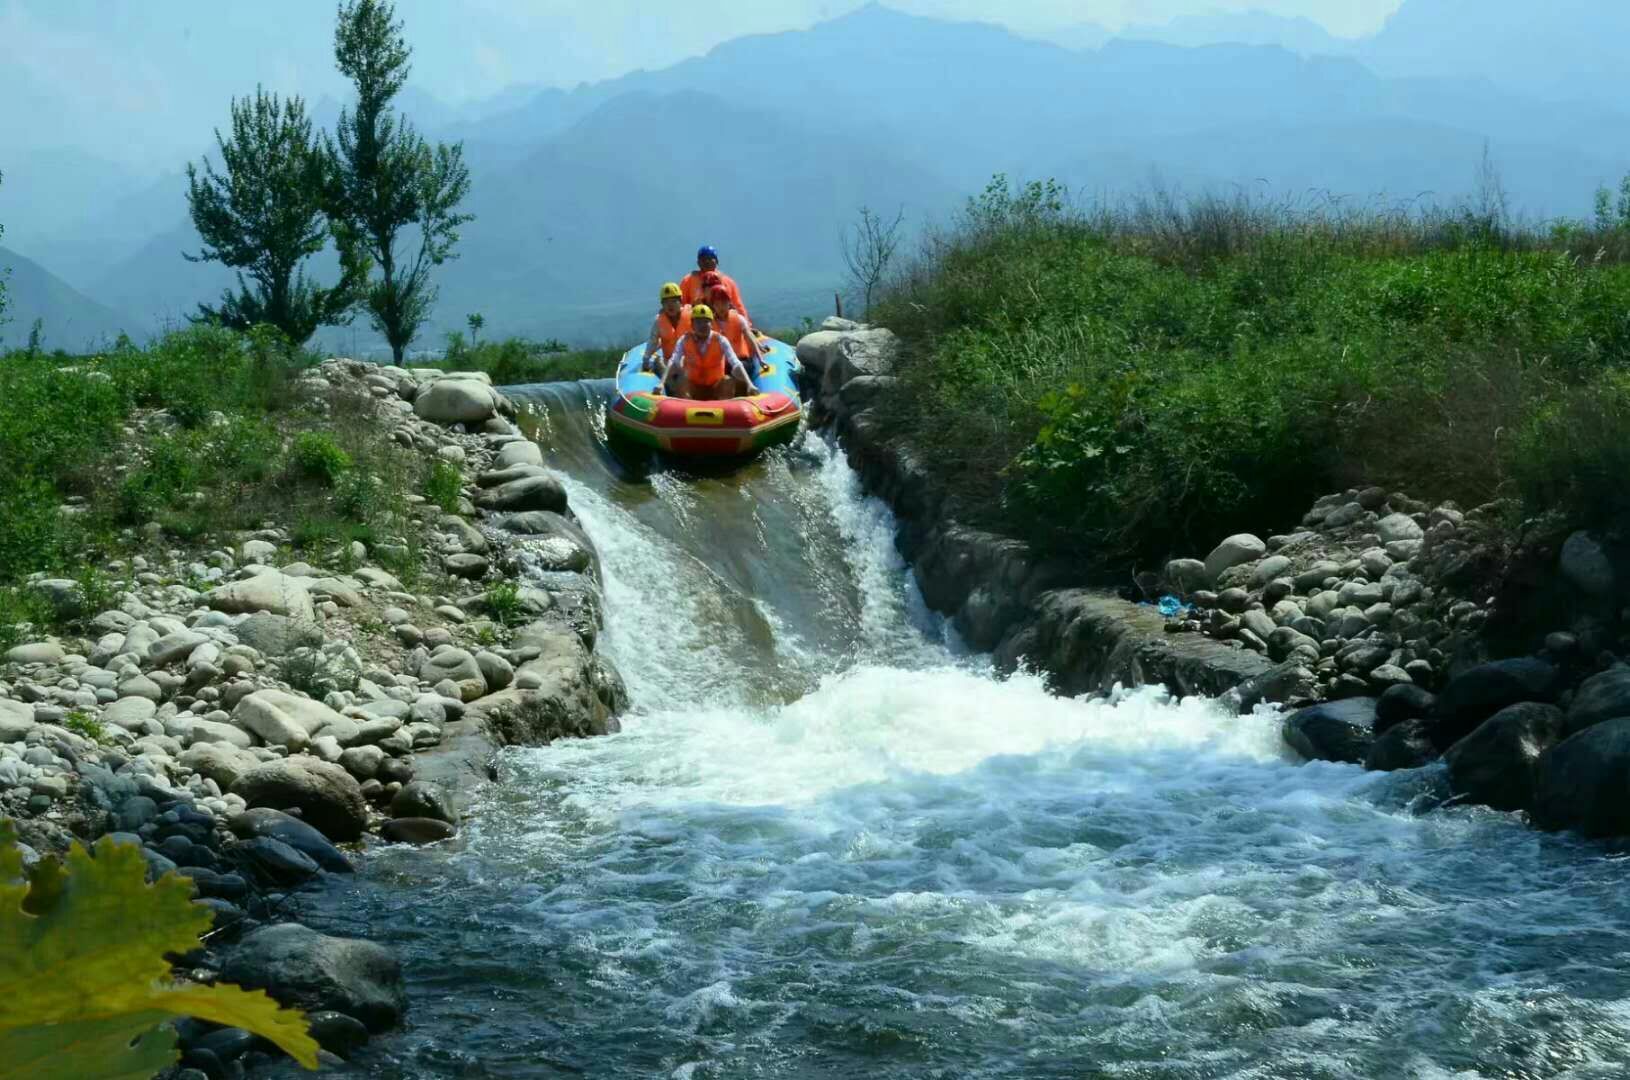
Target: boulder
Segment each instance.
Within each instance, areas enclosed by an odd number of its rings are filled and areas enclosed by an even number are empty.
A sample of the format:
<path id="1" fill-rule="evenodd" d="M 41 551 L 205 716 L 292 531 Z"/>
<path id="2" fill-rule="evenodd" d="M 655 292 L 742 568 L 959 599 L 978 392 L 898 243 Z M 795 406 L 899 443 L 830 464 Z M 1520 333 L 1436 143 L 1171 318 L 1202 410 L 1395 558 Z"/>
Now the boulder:
<path id="1" fill-rule="evenodd" d="M 145 666 L 154 667 L 164 667 L 189 656 L 198 647 L 207 643 L 209 639 L 192 630 L 182 630 L 163 636 L 148 647 L 145 659 Z"/>
<path id="2" fill-rule="evenodd" d="M 1395 725 L 1408 720 L 1425 719 L 1432 714 L 1436 700 L 1435 695 L 1418 686 L 1406 683 L 1387 687 L 1378 698 L 1376 716 L 1376 734 L 1383 733 Z"/>
<path id="3" fill-rule="evenodd" d="M 1286 743 L 1305 758 L 1358 764 L 1364 762 L 1373 743 L 1377 699 L 1358 697 L 1306 707 L 1293 713 L 1286 719 L 1283 731 Z"/>
<path id="4" fill-rule="evenodd" d="M 297 923 L 283 923 L 252 931 L 225 959 L 219 970 L 221 980 L 250 989 L 262 989 L 283 1005 L 311 1011 L 332 1010 L 360 1020 L 373 1032 L 386 1029 L 398 1023 L 407 1004 L 399 963 L 386 949 L 372 942 L 323 935 Z"/>
<path id="5" fill-rule="evenodd" d="M 1427 765 L 1437 758 L 1438 752 L 1432 742 L 1429 723 L 1421 719 L 1405 719 L 1392 725 L 1374 740 L 1364 760 L 1365 768 L 1374 771 L 1390 771 L 1417 768 Z"/>
<path id="6" fill-rule="evenodd" d="M 34 642 L 15 646 L 6 652 L 5 659 L 10 664 L 52 664 L 61 662 L 66 654 L 59 644 L 52 642 Z"/>
<path id="7" fill-rule="evenodd" d="M 318 876 L 321 868 L 314 860 L 280 840 L 267 836 L 253 838 L 230 845 L 222 853 L 247 876 L 281 889 L 298 888 Z"/>
<path id="8" fill-rule="evenodd" d="M 298 648 L 320 646 L 323 640 L 322 630 L 309 620 L 303 621 L 268 612 L 258 612 L 248 616 L 233 629 L 240 642 L 251 647 L 265 657 L 282 657 Z"/>
<path id="9" fill-rule="evenodd" d="M 505 689 L 514 681 L 514 667 L 495 653 L 483 650 L 475 655 L 474 659 L 479 668 L 488 691 L 495 691 Z"/>
<path id="10" fill-rule="evenodd" d="M 390 812 L 394 818 L 430 818 L 457 825 L 459 815 L 451 795 L 445 788 L 429 782 L 416 780 L 405 784 L 390 801 Z"/>
<path id="11" fill-rule="evenodd" d="M 1422 527 L 1409 516 L 1402 513 L 1395 513 L 1380 519 L 1376 525 L 1376 531 L 1382 544 L 1423 539 L 1424 533 Z"/>
<path id="12" fill-rule="evenodd" d="M 1584 681 L 1577 690 L 1566 715 L 1565 731 L 1568 736 L 1605 721 L 1630 716 L 1630 666 L 1620 664 L 1594 675 Z"/>
<path id="13" fill-rule="evenodd" d="M 1261 560 L 1252 571 L 1252 585 L 1261 588 L 1292 569 L 1293 564 L 1291 558 L 1281 555 L 1273 555 Z"/>
<path id="14" fill-rule="evenodd" d="M 567 497 L 564 487 L 556 477 L 549 475 L 533 475 L 503 483 L 482 492 L 476 499 L 477 506 L 490 511 L 523 511 L 536 510 L 562 512 L 567 508 Z"/>
<path id="15" fill-rule="evenodd" d="M 1535 657 L 1526 657 L 1479 664 L 1451 680 L 1436 698 L 1435 712 L 1438 722 L 1433 734 L 1439 746 L 1444 749 L 1468 735 L 1487 718 L 1510 705 L 1531 701 L 1544 703 L 1553 702 L 1562 684 L 1561 670 L 1549 660 Z"/>
<path id="16" fill-rule="evenodd" d="M 1559 556 L 1559 568 L 1564 578 L 1580 592 L 1593 599 L 1612 598 L 1616 587 L 1616 576 L 1612 561 L 1604 547 L 1587 532 L 1577 531 L 1570 535 L 1562 546 Z"/>
<path id="17" fill-rule="evenodd" d="M 436 381 L 418 394 L 413 404 L 415 414 L 421 418 L 443 424 L 478 424 L 494 416 L 498 409 L 497 400 L 491 387 L 482 382 L 465 378 L 444 378 Z"/>
<path id="18" fill-rule="evenodd" d="M 22 742 L 31 730 L 36 727 L 33 708 L 26 703 L 0 698 L 0 743 L 11 743 Z"/>
<path id="19" fill-rule="evenodd" d="M 236 814 L 229 819 L 228 824 L 234 834 L 242 838 L 269 837 L 277 840 L 300 852 L 326 870 L 341 873 L 351 873 L 353 868 L 344 854 L 316 829 L 308 823 L 278 810 L 258 806 Z"/>
<path id="20" fill-rule="evenodd" d="M 598 576 L 599 570 L 598 553 L 592 541 L 578 524 L 559 512 L 532 511 L 506 515 L 498 520 L 500 528 L 525 535 L 529 539 L 521 548 L 523 558 L 535 568 L 544 571 L 586 572 L 592 568 Z"/>
<path id="21" fill-rule="evenodd" d="M 133 696 L 118 699 L 107 706 L 103 711 L 101 719 L 105 725 L 109 724 L 129 730 L 144 731 L 148 723 L 154 719 L 158 707 L 156 702 L 147 697 Z"/>
<path id="22" fill-rule="evenodd" d="M 1603 721 L 1566 738 L 1542 754 L 1534 784 L 1534 799 L 1531 812 L 1534 823 L 1546 829 L 1573 829 L 1593 838 L 1630 835 L 1630 757 L 1630 717 Z"/>
<path id="23" fill-rule="evenodd" d="M 449 555 L 443 561 L 443 566 L 447 573 L 453 576 L 473 580 L 483 577 L 489 568 L 489 561 L 482 555 L 467 552 Z"/>
<path id="24" fill-rule="evenodd" d="M 1261 559 L 1267 554 L 1266 542 L 1251 534 L 1237 534 L 1222 541 L 1207 557 L 1204 562 L 1205 574 L 1210 581 L 1215 582 L 1223 572 L 1233 567 Z"/>
<path id="25" fill-rule="evenodd" d="M 344 750 L 340 756 L 338 764 L 360 781 L 364 781 L 375 778 L 387 756 L 384 750 L 375 745 L 360 745 Z"/>
<path id="26" fill-rule="evenodd" d="M 475 658 L 466 650 L 453 648 L 443 650 L 427 659 L 419 670 L 419 676 L 423 681 L 434 685 L 444 679 L 450 680 L 457 685 L 462 699 L 467 702 L 473 701 L 485 695 L 488 689 L 481 669 Z"/>
<path id="27" fill-rule="evenodd" d="M 1198 559 L 1187 558 L 1170 560 L 1165 567 L 1164 580 L 1168 586 L 1186 597 L 1196 591 L 1207 588 L 1211 583 L 1206 571 L 1205 563 Z"/>
<path id="28" fill-rule="evenodd" d="M 249 613 L 265 611 L 309 622 L 314 621 L 315 613 L 310 594 L 303 579 L 292 577 L 275 570 L 267 570 L 259 574 L 212 589 L 205 596 L 206 603 L 214 609 L 231 613 Z"/>
<path id="29" fill-rule="evenodd" d="M 1453 793 L 1500 810 L 1522 810 L 1531 807 L 1539 759 L 1563 734 L 1563 713 L 1555 706 L 1523 702 L 1501 710 L 1447 750 L 1444 755 Z"/>
<path id="30" fill-rule="evenodd" d="M 542 467 L 544 460 L 541 450 L 537 443 L 527 440 L 517 440 L 506 444 L 499 450 L 492 464 L 493 469 L 505 469 L 516 466 L 528 465 Z"/>
<path id="31" fill-rule="evenodd" d="M 294 752 L 304 750 L 312 738 L 324 734 L 334 735 L 343 745 L 355 737 L 358 724 L 320 702 L 281 690 L 266 689 L 253 692 L 238 702 L 233 714 L 235 722 L 259 736 L 268 744 L 283 746 Z"/>
<path id="32" fill-rule="evenodd" d="M 195 742 L 181 753 L 177 760 L 181 765 L 214 782 L 224 791 L 230 790 L 242 776 L 259 763 L 253 756 L 235 747 L 222 743 Z"/>
<path id="33" fill-rule="evenodd" d="M 447 822 L 430 818 L 407 817 L 390 819 L 380 829 L 381 836 L 389 842 L 419 845 L 446 840 L 456 835 L 457 829 Z"/>
<path id="34" fill-rule="evenodd" d="M 368 809 L 357 781 L 342 767 L 307 756 L 297 756 L 259 765 L 240 777 L 230 790 L 244 799 L 249 808 L 262 806 L 285 810 L 298 809 L 302 818 L 332 840 L 342 842 L 359 839 L 368 824 Z"/>

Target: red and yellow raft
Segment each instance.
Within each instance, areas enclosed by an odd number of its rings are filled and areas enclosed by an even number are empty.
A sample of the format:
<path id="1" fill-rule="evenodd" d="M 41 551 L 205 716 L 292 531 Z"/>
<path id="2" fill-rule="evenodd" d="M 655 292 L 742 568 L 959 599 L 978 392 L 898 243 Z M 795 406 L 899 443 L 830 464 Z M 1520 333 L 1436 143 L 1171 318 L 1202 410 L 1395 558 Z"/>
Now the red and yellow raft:
<path id="1" fill-rule="evenodd" d="M 607 407 L 606 426 L 608 438 L 621 444 L 692 457 L 739 457 L 793 440 L 799 429 L 802 412 L 797 386 L 799 366 L 793 346 L 773 339 L 759 338 L 766 364 L 754 379 L 755 395 L 705 403 L 662 395 L 655 375 L 641 370 L 645 347 L 642 343 L 627 352 L 618 365 L 615 392 Z"/>

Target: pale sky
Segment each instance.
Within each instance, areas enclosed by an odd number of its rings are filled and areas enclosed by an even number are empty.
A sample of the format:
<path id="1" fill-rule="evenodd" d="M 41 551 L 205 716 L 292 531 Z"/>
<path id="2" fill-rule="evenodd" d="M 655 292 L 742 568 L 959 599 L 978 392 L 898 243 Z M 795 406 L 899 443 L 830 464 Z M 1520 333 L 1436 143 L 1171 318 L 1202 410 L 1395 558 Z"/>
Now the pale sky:
<path id="1" fill-rule="evenodd" d="M 130 139 L 113 158 L 162 160 L 206 142 L 211 127 L 224 121 L 227 99 L 262 84 L 282 93 L 300 92 L 310 100 L 344 93 L 330 56 L 335 0 L 0 0 L 0 114 L 0 147 L 91 143 L 106 129 Z M 397 7 L 414 50 L 413 84 L 450 103 L 482 99 L 516 83 L 563 86 L 609 78 L 639 67 L 660 68 L 740 35 L 800 28 L 858 7 L 862 0 L 705 0 L 701 5 L 659 0 L 399 0 Z M 1161 23 L 1181 14 L 1254 10 L 1310 17 L 1341 37 L 1374 33 L 1400 0 L 891 0 L 888 5 L 919 15 L 998 22 L 1031 35 L 1090 21 L 1116 29 L 1128 22 Z"/>

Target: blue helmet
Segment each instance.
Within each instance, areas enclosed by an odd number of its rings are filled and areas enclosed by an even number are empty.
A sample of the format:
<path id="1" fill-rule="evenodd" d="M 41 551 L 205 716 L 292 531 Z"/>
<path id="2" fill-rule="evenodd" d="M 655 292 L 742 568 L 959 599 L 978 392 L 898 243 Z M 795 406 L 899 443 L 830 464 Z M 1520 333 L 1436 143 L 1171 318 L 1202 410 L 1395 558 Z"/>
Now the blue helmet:
<path id="1" fill-rule="evenodd" d="M 715 248 L 710 245 L 703 245 L 698 250 L 696 258 L 698 262 L 705 258 L 711 258 L 717 261 L 719 257 Z"/>

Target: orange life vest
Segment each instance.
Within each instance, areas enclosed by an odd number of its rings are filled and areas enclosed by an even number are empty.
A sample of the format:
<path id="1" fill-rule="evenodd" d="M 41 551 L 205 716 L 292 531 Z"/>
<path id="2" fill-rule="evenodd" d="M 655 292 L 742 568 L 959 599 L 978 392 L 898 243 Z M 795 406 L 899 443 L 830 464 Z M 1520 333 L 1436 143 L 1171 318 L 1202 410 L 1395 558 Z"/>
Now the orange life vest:
<path id="1" fill-rule="evenodd" d="M 724 377 L 727 364 L 726 343 L 715 331 L 710 335 L 705 346 L 699 349 L 694 335 L 687 333 L 682 340 L 685 376 L 692 385 L 708 387 L 715 385 Z"/>
<path id="2" fill-rule="evenodd" d="M 721 319 L 715 322 L 716 331 L 729 341 L 737 357 L 744 360 L 752 355 L 751 330 L 747 321 L 739 312 L 732 310 L 728 322 Z"/>
<path id="3" fill-rule="evenodd" d="M 687 274 L 680 281 L 683 301 L 687 304 L 706 302 L 708 298 L 704 296 L 703 271 L 697 270 Z M 742 300 L 741 293 L 738 285 L 730 276 L 718 271 L 713 271 L 719 275 L 720 281 L 730 293 L 734 310 L 751 323 L 751 316 Z"/>
<path id="4" fill-rule="evenodd" d="M 657 321 L 662 356 L 666 359 L 672 357 L 676 344 L 681 337 L 688 336 L 692 327 L 690 305 L 683 305 L 677 320 L 671 320 L 665 311 L 658 312 Z"/>

